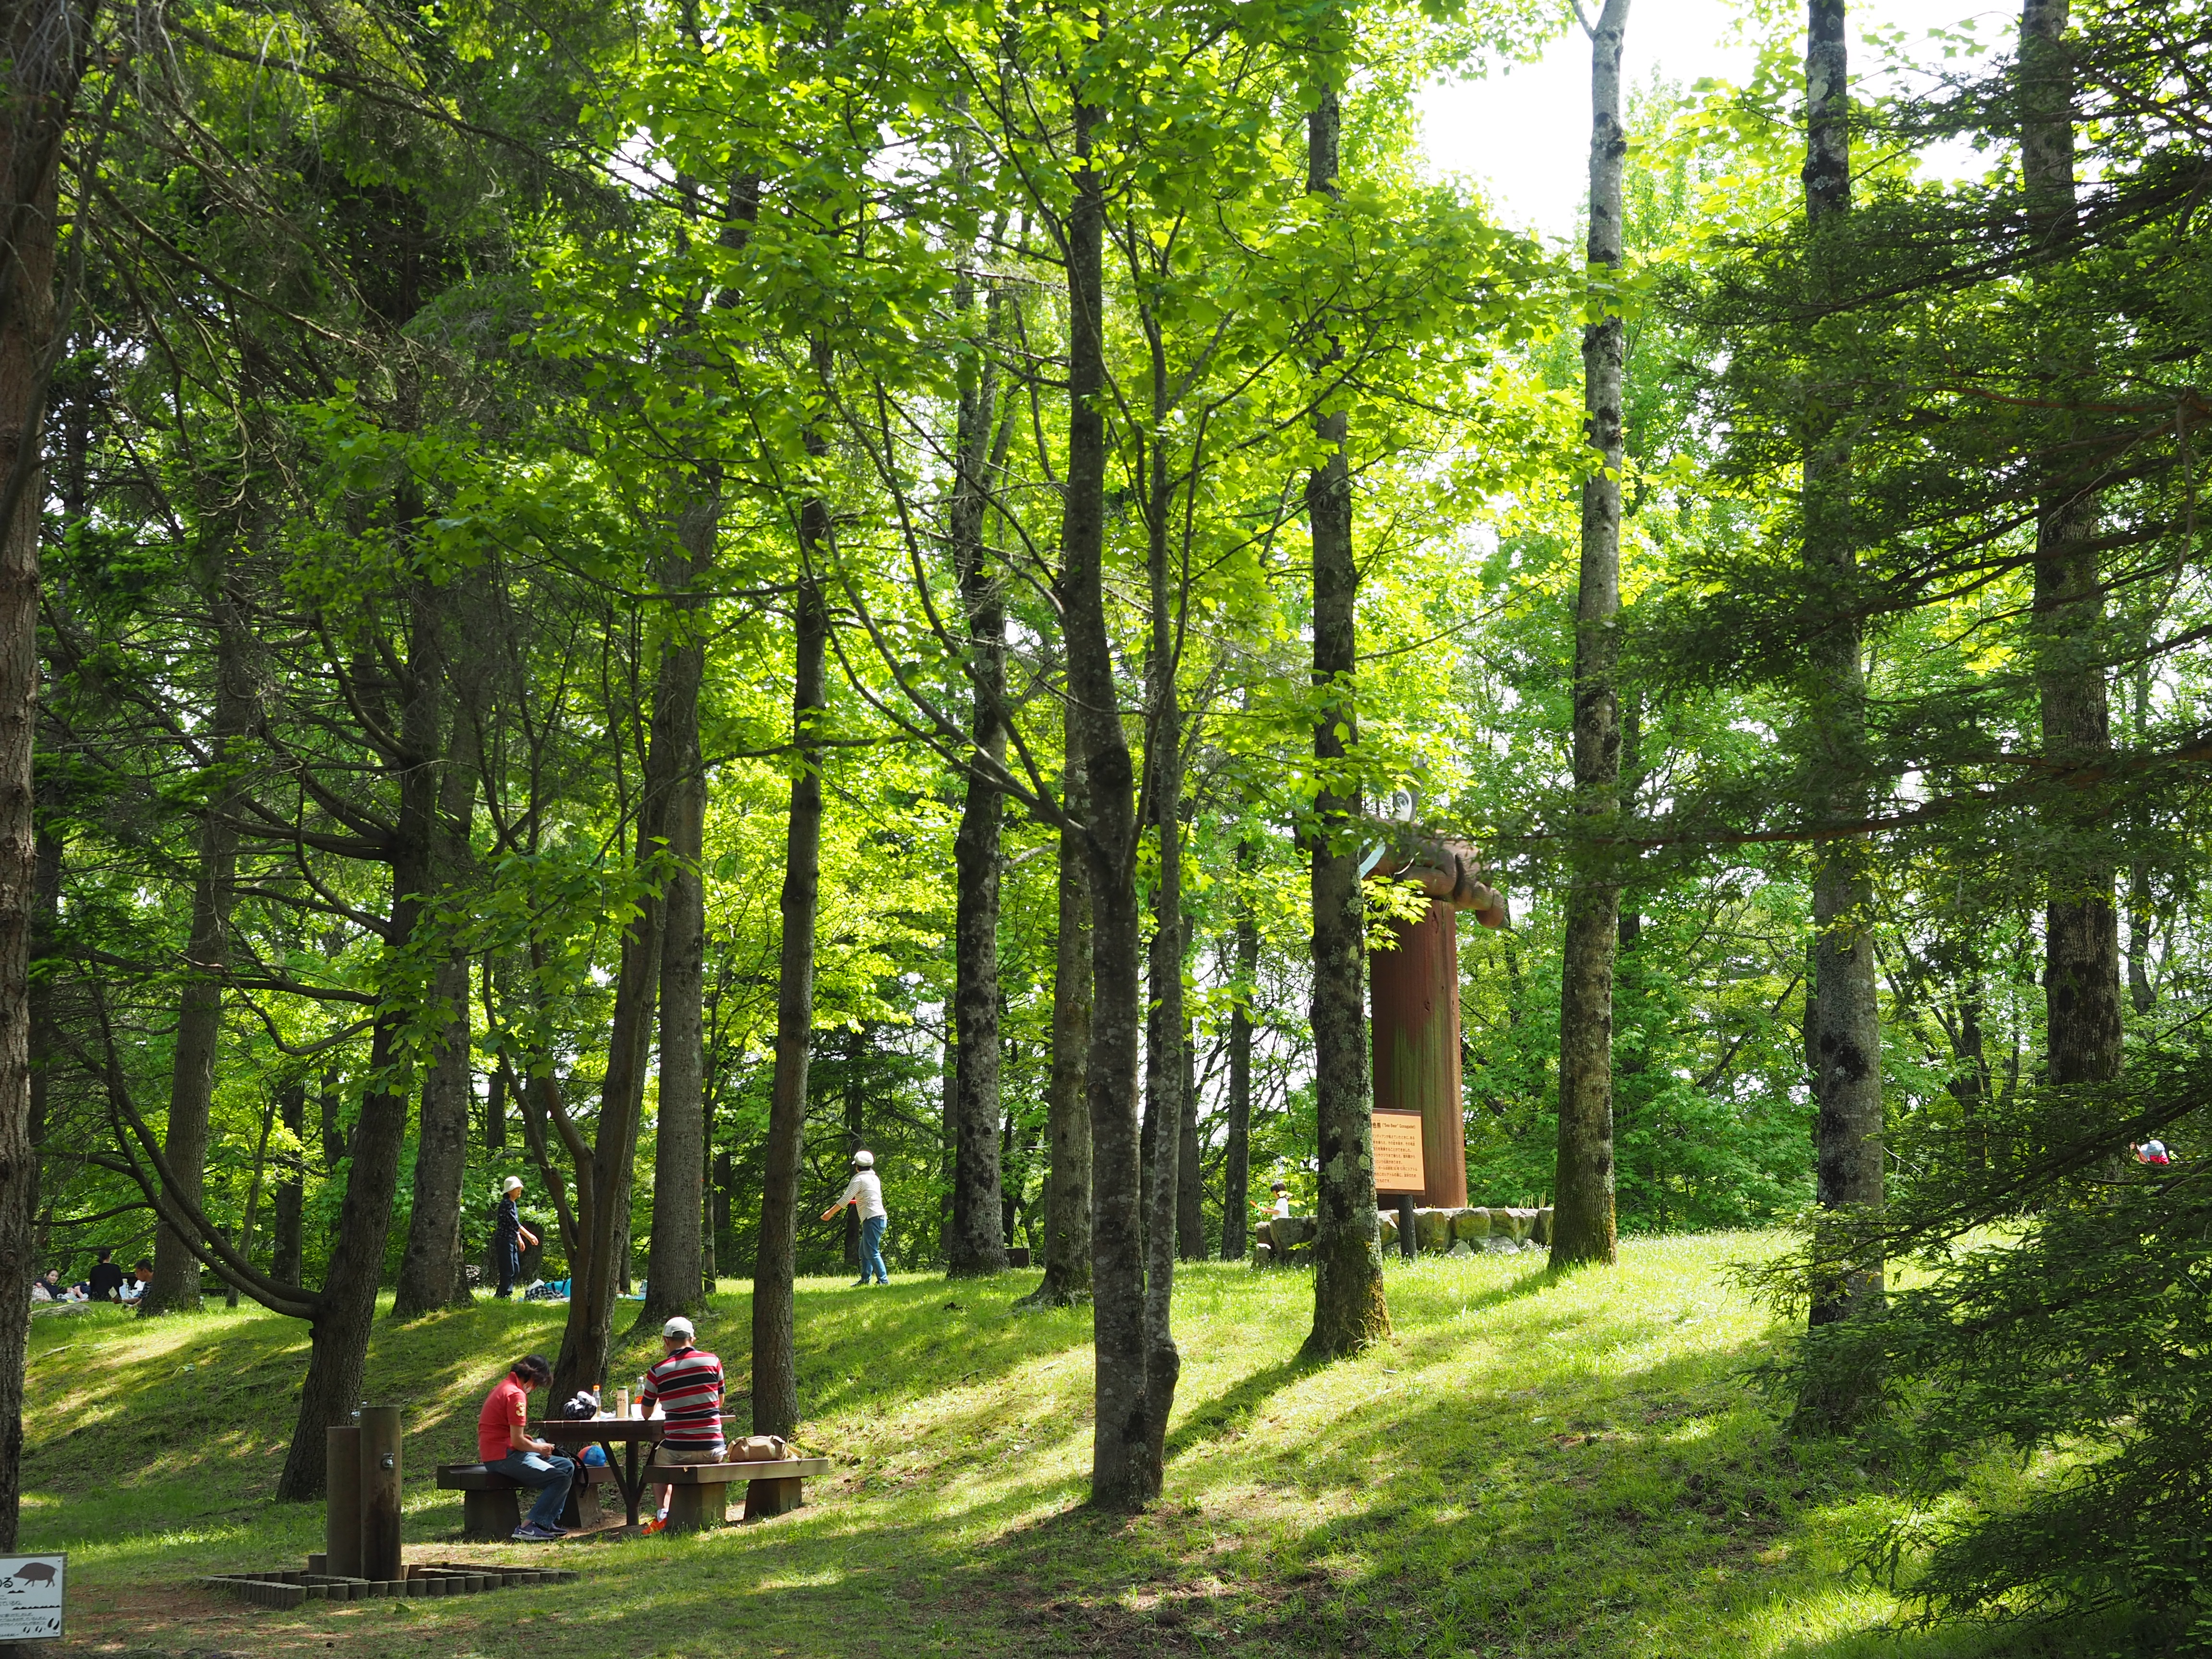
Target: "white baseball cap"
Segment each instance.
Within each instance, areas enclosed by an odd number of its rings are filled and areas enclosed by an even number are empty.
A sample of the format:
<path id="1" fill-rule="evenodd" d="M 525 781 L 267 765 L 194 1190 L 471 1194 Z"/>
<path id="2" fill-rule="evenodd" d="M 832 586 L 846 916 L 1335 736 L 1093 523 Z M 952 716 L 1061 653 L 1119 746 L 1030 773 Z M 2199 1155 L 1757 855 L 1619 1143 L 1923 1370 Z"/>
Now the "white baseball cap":
<path id="1" fill-rule="evenodd" d="M 511 1175 L 506 1177 L 502 1184 L 502 1193 L 510 1193 L 521 1190 L 525 1183 L 518 1177 Z"/>
<path id="2" fill-rule="evenodd" d="M 872 1152 L 863 1149 L 854 1153 L 853 1161 L 855 1167 L 864 1170 L 872 1169 L 874 1164 L 874 1158 Z"/>
<path id="3" fill-rule="evenodd" d="M 695 1336 L 695 1328 L 691 1322 L 687 1318 L 679 1316 L 672 1318 L 664 1324 L 662 1334 L 664 1339 L 682 1338 L 689 1340 Z"/>

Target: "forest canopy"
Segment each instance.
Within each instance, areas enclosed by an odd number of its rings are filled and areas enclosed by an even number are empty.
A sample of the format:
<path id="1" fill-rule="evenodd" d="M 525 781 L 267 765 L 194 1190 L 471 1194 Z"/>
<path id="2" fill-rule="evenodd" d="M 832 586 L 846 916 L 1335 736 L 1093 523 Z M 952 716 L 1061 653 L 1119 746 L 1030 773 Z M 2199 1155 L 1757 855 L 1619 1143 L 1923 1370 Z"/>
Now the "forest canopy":
<path id="1" fill-rule="evenodd" d="M 1939 1492 L 1961 1440 L 2105 1444 L 2096 1481 L 2051 1501 L 2144 1513 L 2062 1563 L 2069 1509 L 1947 1543 L 1935 1596 L 2195 1607 L 2195 1579 L 2146 1564 L 2192 1512 L 2123 1425 L 2203 1364 L 2169 1319 L 2203 1260 L 2182 1174 L 2152 1214 L 2127 1144 L 2157 1132 L 2186 1152 L 2203 1081 L 2208 604 L 2197 515 L 2207 343 L 2205 14 L 2196 4 L 2027 0 L 2015 39 L 1858 34 L 1843 0 L 1745 9 L 1757 68 L 1742 85 L 1622 84 L 1626 0 L 982 5 L 969 0 L 513 8 L 25 1 L 16 16 L 0 368 L 19 803 L 0 1028 L 23 1098 L 1 1110 L 9 1261 L 66 1266 L 100 1245 L 154 1261 L 149 1312 L 241 1296 L 307 1322 L 315 1339 L 284 1495 L 320 1490 L 323 1424 L 353 1401 L 382 1292 L 403 1320 L 489 1289 L 497 1188 L 519 1176 L 535 1275 L 573 1283 L 560 1382 L 599 1381 L 616 1322 L 693 1310 L 717 1278 L 752 1278 L 755 1428 L 792 1428 L 791 1281 L 859 1262 L 857 1212 L 817 1219 L 872 1150 L 899 1272 L 1043 1268 L 1045 1300 L 1096 1300 L 1100 1502 L 1154 1498 L 1177 1365 L 1166 1297 L 1178 1258 L 1244 1258 L 1269 1183 L 1316 1218 L 1315 1352 L 1347 1352 L 1387 1329 L 1369 1144 L 1364 961 L 1425 909 L 1408 846 L 1459 848 L 1504 910 L 1459 933 L 1460 1107 L 1474 1203 L 1557 1206 L 1556 1262 L 1612 1261 L 1619 1234 L 1778 1226 L 1804 1243 L 1775 1285 L 1811 1322 L 1784 1386 L 1807 1431 L 1888 1432 Z M 1590 185 L 1579 246 L 1534 235 L 1423 155 L 1419 100 L 1500 73 L 1569 30 L 1593 51 Z M 2025 1320 L 2026 1273 L 2098 1253 L 2158 1361 L 2081 1404 L 2008 1390 L 1981 1320 Z M 2054 1375 L 2120 1364 L 2044 1303 Z M 1922 1412 L 1939 1376 L 1975 1403 L 1932 1440 Z"/>

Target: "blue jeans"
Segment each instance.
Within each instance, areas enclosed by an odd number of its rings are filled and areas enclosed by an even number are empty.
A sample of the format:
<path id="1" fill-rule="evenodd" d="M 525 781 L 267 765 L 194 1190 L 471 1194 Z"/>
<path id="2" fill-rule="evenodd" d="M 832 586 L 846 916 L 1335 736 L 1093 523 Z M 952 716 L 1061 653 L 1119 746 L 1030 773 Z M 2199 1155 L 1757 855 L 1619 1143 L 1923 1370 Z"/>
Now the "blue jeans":
<path id="1" fill-rule="evenodd" d="M 558 1525 L 577 1465 L 567 1456 L 511 1451 L 507 1456 L 486 1465 L 487 1468 L 538 1491 L 526 1522 L 549 1531 Z"/>
<path id="2" fill-rule="evenodd" d="M 500 1282 L 496 1295 L 502 1298 L 510 1297 L 520 1274 L 520 1267 L 519 1239 L 510 1237 L 495 1240 L 495 1251 L 500 1273 Z"/>
<path id="3" fill-rule="evenodd" d="M 860 1283 L 867 1283 L 872 1277 L 878 1283 L 888 1283 L 888 1275 L 881 1253 L 881 1243 L 887 1227 L 887 1216 L 875 1216 L 862 1219 L 860 1238 Z"/>

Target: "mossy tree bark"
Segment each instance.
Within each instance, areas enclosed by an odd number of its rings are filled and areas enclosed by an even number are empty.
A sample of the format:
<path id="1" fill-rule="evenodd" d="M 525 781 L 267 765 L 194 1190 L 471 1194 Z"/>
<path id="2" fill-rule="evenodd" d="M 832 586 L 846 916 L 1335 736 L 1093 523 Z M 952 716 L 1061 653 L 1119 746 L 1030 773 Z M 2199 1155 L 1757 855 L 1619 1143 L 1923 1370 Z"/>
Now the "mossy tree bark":
<path id="1" fill-rule="evenodd" d="M 2045 759 L 2059 767 L 2096 765 L 2112 753 L 2106 672 L 2105 607 L 2096 542 L 2099 512 L 2089 467 L 2068 458 L 2097 453 L 2079 425 L 2061 417 L 2045 445 L 2037 508 L 2032 632 Z M 2046 1075 L 2055 1084 L 2096 1083 L 2118 1078 L 2123 1066 L 2123 1012 L 2114 858 L 2106 847 L 2100 810 L 2060 807 L 2065 819 L 2061 855 L 2052 861 L 2045 920 Z M 2072 70 L 2066 40 L 2071 0 L 2025 0 L 2018 54 L 2022 178 L 2033 229 L 2047 261 L 2062 261 L 2075 239 L 2077 216 Z M 2047 283 L 2040 295 L 2034 380 L 2063 401 L 2087 395 L 2094 378 L 2094 347 L 2085 330 L 2075 326 L 2063 283 Z"/>
<path id="2" fill-rule="evenodd" d="M 678 525 L 678 551 L 663 577 L 670 595 L 670 635 L 664 647 L 654 743 L 671 745 L 665 818 L 669 867 L 659 975 L 658 1113 L 654 1151 L 652 1230 L 638 1330 L 651 1330 L 673 1316 L 695 1314 L 703 1307 L 706 1285 L 703 1205 L 706 1160 L 704 1086 L 704 888 L 701 871 L 706 800 L 698 712 L 705 663 L 705 600 L 697 590 L 714 561 L 720 510 L 719 478 L 705 473 L 701 493 L 688 505 Z"/>
<path id="3" fill-rule="evenodd" d="M 465 1273 L 460 1223 L 466 1166 L 471 1096 L 471 960 L 453 954 L 440 963 L 433 981 L 434 1009 L 443 1013 L 443 1023 L 422 1079 L 410 1224 L 391 1316 L 402 1319 L 471 1300 Z M 456 688 L 441 768 L 439 812 L 434 831 L 434 865 L 443 902 L 452 904 L 471 877 L 473 860 L 470 834 L 478 775 L 476 722 L 480 717 L 477 672 L 457 664 L 450 678 Z"/>
<path id="4" fill-rule="evenodd" d="M 826 700 L 824 672 L 829 622 L 815 559 L 829 541 L 828 507 L 812 495 L 801 504 L 799 529 L 805 568 L 797 592 L 793 720 L 796 758 L 787 826 L 786 869 L 781 902 L 781 929 L 776 1032 L 759 1238 L 755 1266 L 751 1319 L 752 1432 L 789 1437 L 799 1422 L 794 1325 L 795 1240 L 808 1085 L 823 805 L 822 750 L 815 743 Z"/>
<path id="5" fill-rule="evenodd" d="M 0 1549 L 16 1547 L 21 1490 L 21 1411 L 38 1171 L 32 1127 L 29 961 L 36 907 L 35 802 L 32 765 L 40 685 L 39 641 L 40 543 L 45 505 L 42 429 L 49 349 L 59 324 L 52 301 L 58 216 L 58 157 L 90 46 L 91 9 L 61 0 L 19 0 L 9 13 L 4 119 L 0 119 L 0 476 L 11 481 L 12 494 L 0 502 L 0 1261 L 8 1269 L 0 1275 Z"/>
<path id="6" fill-rule="evenodd" d="M 1060 794 L 1069 822 L 1060 829 L 1058 845 L 1057 911 L 1050 1071 L 1048 1085 L 1048 1132 L 1050 1159 L 1046 1191 L 1046 1255 L 1044 1279 L 1029 1301 L 1039 1305 L 1064 1305 L 1089 1297 L 1091 1285 L 1091 1147 L 1085 1088 L 1087 1052 L 1091 1038 L 1092 977 L 1090 902 L 1080 830 L 1073 826 L 1087 816 L 1080 730 L 1071 700 L 1064 721 L 1065 765 Z"/>
<path id="7" fill-rule="evenodd" d="M 954 1275 L 997 1273 L 1006 1267 L 1001 1167 L 1001 1071 L 998 935 L 1004 793 L 989 780 L 1004 767 L 1008 738 L 1005 712 L 1006 615 L 1000 580 L 988 563 L 983 534 L 992 431 L 998 401 L 995 368 L 968 368 L 959 392 L 955 444 L 955 477 L 947 526 L 968 629 L 968 678 L 972 696 L 971 739 L 979 763 L 968 769 L 963 812 L 956 836 L 954 1171 L 948 1266 Z M 956 309 L 972 309 L 972 292 L 956 296 Z"/>
<path id="8" fill-rule="evenodd" d="M 1259 956 L 1259 929 L 1246 901 L 1241 901 L 1234 936 L 1234 1000 L 1227 1039 L 1228 1089 L 1224 1156 L 1222 1259 L 1231 1261 L 1244 1257 L 1249 1247 L 1249 1164 L 1253 1059 L 1255 1030 L 1251 1011 Z M 1237 863 L 1240 872 L 1249 869 L 1255 854 L 1249 841 L 1238 843 Z"/>
<path id="9" fill-rule="evenodd" d="M 240 790 L 220 781 L 211 793 L 200 827 L 191 923 L 175 1035 L 164 1152 L 179 1185 L 178 1198 L 195 1208 L 201 1204 L 217 1050 L 220 1043 L 238 838 L 233 822 Z M 227 558 L 219 564 L 206 586 L 216 646 L 215 718 L 206 759 L 210 772 L 220 778 L 234 767 L 252 716 L 252 638 Z M 138 1305 L 142 1316 L 197 1309 L 201 1305 L 201 1261 L 184 1237 L 165 1225 L 156 1231 L 153 1278 Z"/>
<path id="10" fill-rule="evenodd" d="M 1353 513 L 1347 457 L 1348 416 L 1325 409 L 1316 416 L 1316 431 L 1328 458 L 1310 477 L 1306 492 L 1313 565 L 1313 681 L 1320 694 L 1314 740 L 1317 774 L 1322 780 L 1310 842 L 1314 975 L 1311 1021 L 1315 1041 L 1319 1174 L 1314 1322 L 1304 1348 L 1310 1356 L 1334 1357 L 1358 1352 L 1389 1332 L 1381 1268 L 1372 1152 L 1371 1086 L 1364 992 L 1364 913 L 1358 872 L 1361 801 L 1347 759 L 1358 732 L 1354 690 L 1358 574 L 1353 554 Z M 1334 199 L 1338 194 L 1340 108 L 1335 89 L 1328 87 L 1308 118 L 1308 190 Z"/>
<path id="11" fill-rule="evenodd" d="M 1187 1104 L 1185 1049 L 1188 1034 L 1183 990 L 1184 935 L 1182 817 L 1185 736 L 1177 684 L 1177 617 L 1170 556 L 1172 489 L 1165 445 L 1158 441 L 1171 404 L 1165 344 L 1157 318 L 1147 307 L 1141 318 L 1149 346 L 1152 427 L 1143 495 L 1147 546 L 1147 615 L 1146 762 L 1155 859 L 1146 1045 L 1146 1284 L 1144 1316 L 1151 1462 L 1164 1471 L 1165 1429 L 1180 1372 L 1180 1354 L 1172 1335 L 1172 1291 L 1179 1243 L 1182 1127 Z"/>
<path id="12" fill-rule="evenodd" d="M 1137 830 L 1133 763 L 1121 718 L 1103 594 L 1104 489 L 1108 459 L 1103 325 L 1103 179 L 1093 159 L 1105 111 L 1085 97 L 1085 64 L 1073 75 L 1073 199 L 1063 229 L 1069 308 L 1069 432 L 1062 525 L 1064 630 L 1071 704 L 1080 729 L 1089 812 L 1081 839 L 1091 897 L 1094 1001 L 1085 1076 L 1093 1162 L 1094 1431 L 1091 1502 L 1105 1510 L 1136 1511 L 1160 1492 L 1161 1471 L 1150 1422 L 1138 1097 L 1139 1036 L 1142 1016 L 1140 923 L 1135 877 Z M 1092 52 L 1103 51 L 1109 24 L 1101 11 Z"/>
<path id="13" fill-rule="evenodd" d="M 300 1284 L 303 1278 L 303 1221 L 304 1170 L 301 1154 L 287 1150 L 279 1158 L 280 1176 L 273 1197 L 271 1278 L 286 1284 Z M 278 1121 L 293 1142 L 302 1144 L 306 1125 L 306 1083 L 301 1079 L 285 1085 L 278 1098 Z"/>
<path id="14" fill-rule="evenodd" d="M 1580 846 L 1571 859 L 1562 965 L 1559 1114 L 1552 1263 L 1614 1262 L 1617 1255 L 1613 1141 L 1613 1010 L 1620 897 L 1610 840 Z M 1621 737 L 1617 678 L 1625 323 L 1611 308 L 1583 332 L 1586 441 L 1598 467 L 1582 486 L 1580 566 L 1577 602 L 1571 744 L 1578 824 L 1589 836 L 1609 836 L 1618 821 Z M 1608 0 L 1589 33 L 1592 52 L 1588 271 L 1601 284 L 1618 270 L 1624 256 L 1622 188 L 1626 140 L 1620 117 L 1620 63 L 1629 0 Z"/>
<path id="15" fill-rule="evenodd" d="M 1883 1295 L 1883 1263 L 1864 1242 L 1864 1224 L 1880 1212 L 1884 1189 L 1879 1006 L 1872 931 L 1870 865 L 1862 838 L 1847 837 L 1820 843 L 1814 854 L 1814 932 L 1807 1042 L 1816 1109 L 1816 1197 L 1829 1218 L 1817 1231 L 1819 1266 L 1809 1317 L 1815 1328 L 1879 1309 Z M 1814 811 L 1843 821 L 1863 817 L 1869 783 L 1862 636 L 1856 592 L 1849 429 L 1836 384 L 1849 374 L 1824 341 L 1808 362 L 1802 562 L 1809 585 L 1825 607 L 1827 622 L 1809 652 L 1805 695 Z M 1816 295 L 1833 286 L 1850 210 L 1850 144 L 1844 0 L 1809 0 L 1807 52 L 1808 154 L 1803 173 L 1807 215 L 1807 288 Z M 1800 1422 L 1834 1431 L 1850 1426 L 1872 1403 L 1872 1379 L 1814 1364 L 1800 1398 Z"/>
<path id="16" fill-rule="evenodd" d="M 333 1247 L 320 1291 L 307 1302 L 312 1346 L 294 1434 L 276 1491 L 279 1500 L 306 1501 L 321 1496 L 325 1482 L 325 1429 L 344 1424 L 362 1397 L 361 1392 L 410 1113 L 404 1077 L 394 1075 L 404 1029 L 419 1017 L 406 965 L 434 873 L 438 779 L 439 713 L 444 678 L 443 641 L 436 596 L 419 586 L 412 597 L 397 749 L 383 757 L 386 769 L 397 775 L 399 808 L 389 847 L 392 896 L 384 944 L 391 979 L 400 988 L 380 1006 L 373 1031 L 368 1076 L 385 1082 L 365 1091 L 346 1151 L 350 1160 Z"/>

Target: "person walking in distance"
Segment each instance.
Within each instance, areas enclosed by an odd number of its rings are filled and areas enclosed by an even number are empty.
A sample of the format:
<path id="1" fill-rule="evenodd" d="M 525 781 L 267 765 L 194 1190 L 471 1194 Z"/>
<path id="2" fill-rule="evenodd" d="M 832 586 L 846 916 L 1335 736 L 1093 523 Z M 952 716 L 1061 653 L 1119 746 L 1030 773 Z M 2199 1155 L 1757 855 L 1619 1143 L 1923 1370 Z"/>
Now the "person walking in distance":
<path id="1" fill-rule="evenodd" d="M 515 1541 L 537 1542 L 559 1538 L 565 1533 L 559 1522 L 575 1471 L 574 1462 L 559 1454 L 554 1443 L 532 1437 L 526 1430 L 526 1401 L 530 1391 L 550 1385 L 552 1368 L 542 1356 L 532 1353 L 518 1359 L 487 1396 L 479 1417 L 479 1458 L 487 1468 L 538 1491 L 526 1520 L 511 1535 Z"/>
<path id="2" fill-rule="evenodd" d="M 520 1255 L 525 1244 L 534 1248 L 539 1242 L 538 1237 L 524 1226 L 520 1217 L 518 1195 L 524 1187 L 520 1179 L 511 1175 L 505 1178 L 495 1218 L 495 1255 L 500 1279 L 496 1297 L 509 1299 L 520 1273 Z"/>
<path id="3" fill-rule="evenodd" d="M 853 1176 L 844 1194 L 823 1213 L 823 1220 L 831 1219 L 848 1204 L 856 1205 L 861 1222 L 860 1245 L 860 1276 L 854 1287 L 888 1283 L 888 1277 L 880 1247 L 887 1227 L 887 1212 L 883 1200 L 880 1179 L 875 1172 L 873 1153 L 865 1149 L 855 1152 L 852 1161 Z"/>

